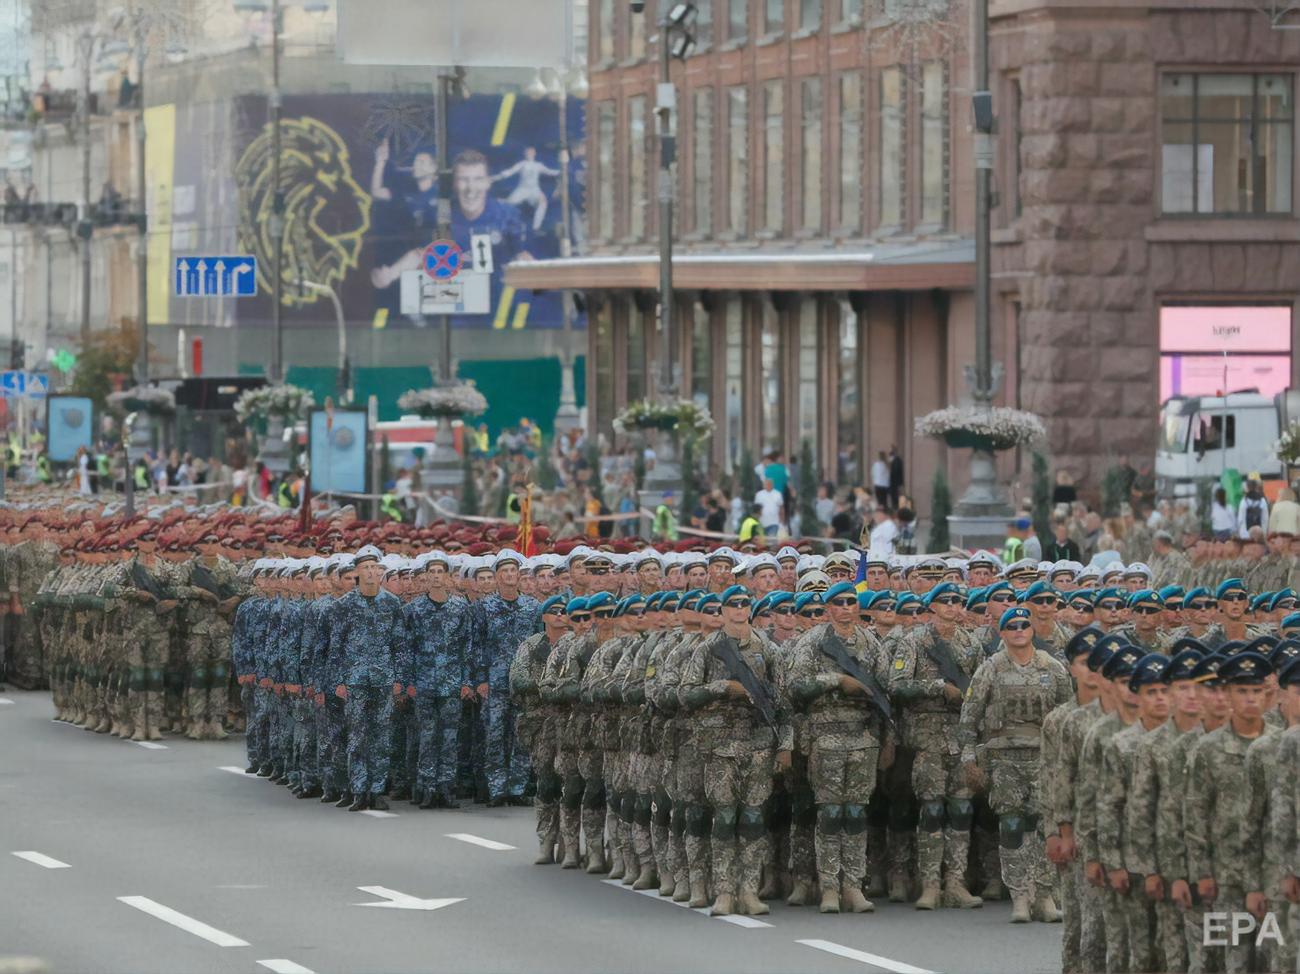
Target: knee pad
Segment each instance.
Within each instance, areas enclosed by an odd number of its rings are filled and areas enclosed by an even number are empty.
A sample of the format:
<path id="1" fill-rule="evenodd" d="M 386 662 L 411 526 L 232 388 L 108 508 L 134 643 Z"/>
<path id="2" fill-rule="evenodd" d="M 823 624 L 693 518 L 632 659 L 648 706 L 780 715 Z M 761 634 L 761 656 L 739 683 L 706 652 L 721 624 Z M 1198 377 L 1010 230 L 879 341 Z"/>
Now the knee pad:
<path id="1" fill-rule="evenodd" d="M 926 801 L 921 804 L 917 821 L 917 827 L 918 831 L 934 833 L 941 831 L 943 827 L 945 815 L 945 807 L 943 801 Z"/>
<path id="2" fill-rule="evenodd" d="M 947 818 L 949 827 L 956 831 L 962 832 L 969 831 L 973 823 L 975 811 L 973 802 L 968 799 L 950 799 L 947 803 Z"/>
<path id="3" fill-rule="evenodd" d="M 739 815 L 736 807 L 732 806 L 714 808 L 711 834 L 714 839 L 725 841 L 734 838 L 737 833 L 737 827 Z"/>
<path id="4" fill-rule="evenodd" d="M 596 811 L 605 808 L 606 794 L 603 782 L 596 780 L 591 780 L 586 783 L 582 798 L 582 805 L 586 810 Z"/>
<path id="5" fill-rule="evenodd" d="M 652 803 L 651 798 L 647 793 L 633 796 L 632 823 L 639 826 L 650 826 L 652 819 Z"/>
<path id="6" fill-rule="evenodd" d="M 918 816 L 918 809 L 915 801 L 894 799 L 889 804 L 889 820 L 888 827 L 891 831 L 910 832 L 916 828 Z"/>
<path id="7" fill-rule="evenodd" d="M 685 829 L 685 834 L 690 837 L 697 838 L 704 838 L 708 836 L 710 829 L 710 810 L 703 805 L 691 803 L 687 806 L 684 813 Z"/>
<path id="8" fill-rule="evenodd" d="M 582 778 L 577 775 L 570 775 L 565 778 L 562 788 L 563 804 L 565 808 L 576 810 L 581 807 L 584 791 L 584 784 Z"/>
<path id="9" fill-rule="evenodd" d="M 672 807 L 670 802 L 666 801 L 661 802 L 658 798 L 651 801 L 651 821 L 654 826 L 668 828 L 672 820 Z"/>
<path id="10" fill-rule="evenodd" d="M 764 838 L 768 832 L 763 809 L 759 807 L 749 806 L 743 806 L 740 811 L 736 829 L 737 834 L 741 839 L 754 840 Z"/>
<path id="11" fill-rule="evenodd" d="M 822 804 L 817 807 L 816 811 L 818 828 L 826 835 L 838 834 L 843 830 L 844 822 L 844 806 L 839 804 Z"/>
<path id="12" fill-rule="evenodd" d="M 854 836 L 862 834 L 867 826 L 867 819 L 866 808 L 863 804 L 847 803 L 843 806 L 844 812 L 844 834 Z"/>
<path id="13" fill-rule="evenodd" d="M 866 807 L 867 823 L 869 828 L 878 829 L 886 829 L 889 823 L 890 815 L 890 802 L 878 788 L 873 794 Z"/>
<path id="14" fill-rule="evenodd" d="M 999 845 L 1003 848 L 1010 850 L 1017 850 L 1023 845 L 1025 826 L 1024 817 L 1017 812 L 999 817 Z"/>
<path id="15" fill-rule="evenodd" d="M 670 812 L 670 830 L 671 834 L 679 838 L 685 834 L 686 830 L 686 816 L 684 807 L 680 805 L 672 805 Z"/>
<path id="16" fill-rule="evenodd" d="M 990 833 L 998 832 L 999 826 L 998 816 L 993 812 L 986 798 L 982 794 L 973 801 L 976 827 L 983 831 Z"/>
<path id="17" fill-rule="evenodd" d="M 635 792 L 629 791 L 624 791 L 619 794 L 617 805 L 615 806 L 618 817 L 625 823 L 631 823 L 635 815 L 636 796 Z"/>

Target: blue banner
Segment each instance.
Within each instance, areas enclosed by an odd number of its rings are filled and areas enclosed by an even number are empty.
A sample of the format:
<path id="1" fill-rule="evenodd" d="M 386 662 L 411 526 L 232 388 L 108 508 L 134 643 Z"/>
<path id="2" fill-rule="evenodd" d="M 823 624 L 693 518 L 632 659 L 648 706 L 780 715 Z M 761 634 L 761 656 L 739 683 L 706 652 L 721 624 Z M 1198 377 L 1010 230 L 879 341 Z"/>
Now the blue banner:
<path id="1" fill-rule="evenodd" d="M 367 417 L 364 411 L 334 411 L 331 422 L 325 410 L 313 410 L 310 417 L 309 442 L 312 491 L 317 494 L 332 492 L 361 494 L 367 491 Z"/>
<path id="2" fill-rule="evenodd" d="M 84 446 L 88 451 L 93 451 L 93 404 L 90 398 L 66 396 L 50 396 L 47 400 L 47 447 L 49 459 L 54 462 L 70 462 L 75 459 L 79 448 Z"/>

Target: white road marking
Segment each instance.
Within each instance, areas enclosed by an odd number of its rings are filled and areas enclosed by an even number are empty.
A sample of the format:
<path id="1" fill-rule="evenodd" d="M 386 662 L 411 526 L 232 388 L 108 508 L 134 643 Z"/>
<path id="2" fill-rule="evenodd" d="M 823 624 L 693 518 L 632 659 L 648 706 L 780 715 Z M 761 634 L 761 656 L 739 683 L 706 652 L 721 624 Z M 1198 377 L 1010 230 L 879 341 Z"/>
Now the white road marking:
<path id="1" fill-rule="evenodd" d="M 477 845 L 495 851 L 509 851 L 517 849 L 514 846 L 466 833 L 452 833 L 445 836 L 466 843 Z"/>
<path id="2" fill-rule="evenodd" d="M 246 775 L 244 768 L 233 766 L 220 766 L 219 769 L 220 770 L 240 775 L 241 777 L 245 776 L 255 778 L 257 775 Z"/>
<path id="3" fill-rule="evenodd" d="M 828 941 L 816 939 L 797 940 L 797 943 L 876 967 L 897 974 L 936 974 L 930 971 L 877 955 L 848 947 Z"/>
<path id="4" fill-rule="evenodd" d="M 116 898 L 122 902 L 145 913 L 221 947 L 249 947 L 248 942 L 179 912 L 144 896 L 125 896 Z"/>
<path id="5" fill-rule="evenodd" d="M 144 748 L 153 750 L 162 749 L 168 749 L 167 745 L 151 741 L 134 741 L 130 742 L 133 743 Z"/>
<path id="6" fill-rule="evenodd" d="M 225 884 L 214 887 L 218 889 L 230 889 L 243 890 L 264 889 L 268 887 L 264 885 L 248 884 Z"/>
<path id="7" fill-rule="evenodd" d="M 257 960 L 258 964 L 277 974 L 315 974 L 311 970 L 287 959 Z"/>
<path id="8" fill-rule="evenodd" d="M 686 903 L 673 901 L 670 897 L 659 897 L 657 889 L 643 890 L 635 890 L 630 886 L 624 886 L 621 880 L 611 879 L 604 879 L 604 883 L 663 902 L 686 909 L 706 917 L 711 917 L 709 907 L 693 908 Z M 772 928 L 775 924 L 753 917 L 735 914 L 712 918 L 744 928 L 751 929 Z"/>
<path id="9" fill-rule="evenodd" d="M 423 899 L 380 886 L 365 886 L 357 889 L 374 896 L 381 897 L 386 902 L 373 902 L 352 905 L 367 907 L 432 911 L 463 901 L 465 898 L 445 898 Z"/>
<path id="10" fill-rule="evenodd" d="M 49 869 L 54 869 L 71 868 L 69 864 L 35 851 L 16 851 L 11 854 L 19 858 L 43 867 Z"/>
<path id="11" fill-rule="evenodd" d="M 382 819 L 398 817 L 399 814 L 381 810 L 366 809 L 361 811 L 361 814 L 376 818 Z"/>
<path id="12" fill-rule="evenodd" d="M 0 705 L 14 705 L 14 700 L 8 698 L 0 697 Z"/>

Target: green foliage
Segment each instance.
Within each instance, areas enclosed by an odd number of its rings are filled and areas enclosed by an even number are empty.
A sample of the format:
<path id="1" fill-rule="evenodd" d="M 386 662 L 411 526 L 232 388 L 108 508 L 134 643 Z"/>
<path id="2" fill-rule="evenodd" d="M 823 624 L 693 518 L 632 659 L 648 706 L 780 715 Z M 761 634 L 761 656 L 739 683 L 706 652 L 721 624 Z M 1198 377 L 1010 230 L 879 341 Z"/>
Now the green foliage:
<path id="1" fill-rule="evenodd" d="M 1042 453 L 1035 451 L 1032 455 L 1032 513 L 1035 532 L 1045 545 L 1048 538 L 1052 537 L 1051 525 L 1052 503 L 1052 488 L 1049 475 L 1048 460 Z"/>
<path id="2" fill-rule="evenodd" d="M 801 535 L 806 538 L 820 537 L 825 527 L 818 522 L 816 514 L 817 473 L 814 467 L 813 453 L 811 440 L 803 438 L 800 448 L 798 494 L 797 501 Z"/>
<path id="3" fill-rule="evenodd" d="M 556 489 L 559 481 L 559 476 L 551 458 L 552 441 L 548 439 L 543 441 L 534 471 L 534 481 L 540 489 L 548 493 Z"/>
<path id="4" fill-rule="evenodd" d="M 698 478 L 696 467 L 696 444 L 694 436 L 685 436 L 682 441 L 680 456 L 683 487 L 679 511 L 679 519 L 682 524 L 688 525 L 699 501 Z"/>
<path id="5" fill-rule="evenodd" d="M 471 457 L 467 449 L 462 458 L 462 483 L 460 505 L 460 513 L 467 516 L 479 516 L 481 503 Z"/>
<path id="6" fill-rule="evenodd" d="M 133 325 L 123 324 L 120 328 L 93 331 L 80 351 L 75 375 L 68 389 L 69 393 L 90 398 L 99 412 L 106 408 L 106 396 L 114 390 L 113 375 L 124 377 L 126 388 L 133 384 L 131 377 L 138 353 L 138 331 Z"/>
<path id="7" fill-rule="evenodd" d="M 742 450 L 738 462 L 738 469 L 737 473 L 739 493 L 747 509 L 753 502 L 754 495 L 761 489 L 761 484 L 754 469 L 756 463 L 749 447 L 745 446 Z"/>
<path id="8" fill-rule="evenodd" d="M 1113 463 L 1106 471 L 1103 477 L 1101 488 L 1102 496 L 1101 500 L 1102 516 L 1106 518 L 1119 516 L 1121 504 L 1127 499 L 1126 485 L 1123 472 L 1119 465 Z"/>
<path id="9" fill-rule="evenodd" d="M 948 519 L 952 512 L 953 505 L 951 491 L 944 471 L 942 467 L 936 470 L 932 484 L 931 511 L 931 528 L 927 548 L 928 552 L 937 553 L 947 551 L 951 546 Z"/>

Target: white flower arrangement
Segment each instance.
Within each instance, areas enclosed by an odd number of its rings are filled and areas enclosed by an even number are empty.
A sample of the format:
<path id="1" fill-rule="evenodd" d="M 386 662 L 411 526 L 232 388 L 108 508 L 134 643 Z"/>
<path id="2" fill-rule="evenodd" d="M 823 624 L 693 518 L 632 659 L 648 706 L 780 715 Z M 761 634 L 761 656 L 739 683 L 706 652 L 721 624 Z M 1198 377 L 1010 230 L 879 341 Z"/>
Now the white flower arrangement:
<path id="1" fill-rule="evenodd" d="M 266 419 L 273 416 L 289 419 L 303 418 L 315 404 L 314 396 L 310 391 L 301 387 L 286 384 L 275 386 L 270 385 L 244 391 L 235 402 L 234 410 L 240 422 L 247 422 L 251 419 Z"/>
<path id="2" fill-rule="evenodd" d="M 477 390 L 471 381 L 448 386 L 440 386 L 418 390 L 409 390 L 399 398 L 398 405 L 401 410 L 416 413 L 426 418 L 441 417 L 478 416 L 488 409 L 487 399 Z"/>
<path id="3" fill-rule="evenodd" d="M 649 400 L 640 400 L 629 404 L 613 421 L 614 430 L 621 435 L 637 429 L 657 429 L 689 434 L 697 439 L 706 439 L 715 431 L 716 425 L 707 408 L 701 406 L 690 400 L 681 400 L 669 403 L 662 403 Z"/>
<path id="4" fill-rule="evenodd" d="M 1040 418 L 1034 413 L 1007 407 L 978 408 L 973 406 L 950 406 L 917 418 L 914 427 L 916 434 L 943 440 L 950 446 L 1002 450 L 1040 441 L 1046 438 L 1046 430 Z"/>
<path id="5" fill-rule="evenodd" d="M 175 396 L 170 390 L 154 386 L 141 387 L 137 386 L 132 388 L 112 393 L 107 396 L 107 402 L 110 408 L 122 413 L 142 411 L 153 414 L 169 414 L 175 412 Z"/>
<path id="6" fill-rule="evenodd" d="M 1281 436 L 1273 446 L 1272 451 L 1275 458 L 1280 462 L 1289 466 L 1295 464 L 1300 457 L 1300 422 L 1295 422 L 1282 432 Z"/>

